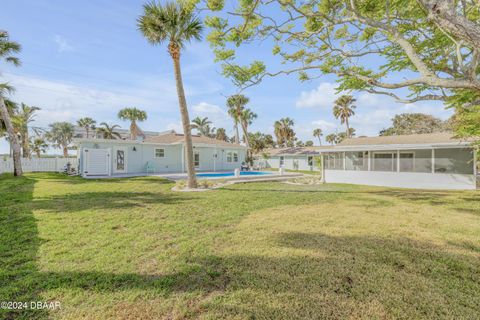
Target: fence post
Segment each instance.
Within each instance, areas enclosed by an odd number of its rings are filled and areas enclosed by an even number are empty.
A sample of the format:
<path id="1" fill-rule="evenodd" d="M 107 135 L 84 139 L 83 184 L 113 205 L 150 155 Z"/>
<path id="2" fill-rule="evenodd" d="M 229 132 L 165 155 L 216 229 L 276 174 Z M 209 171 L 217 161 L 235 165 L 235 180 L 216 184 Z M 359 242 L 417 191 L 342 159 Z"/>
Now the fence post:
<path id="1" fill-rule="evenodd" d="M 58 169 L 58 158 L 56 155 L 55 160 L 55 172 L 56 172 L 60 171 Z"/>

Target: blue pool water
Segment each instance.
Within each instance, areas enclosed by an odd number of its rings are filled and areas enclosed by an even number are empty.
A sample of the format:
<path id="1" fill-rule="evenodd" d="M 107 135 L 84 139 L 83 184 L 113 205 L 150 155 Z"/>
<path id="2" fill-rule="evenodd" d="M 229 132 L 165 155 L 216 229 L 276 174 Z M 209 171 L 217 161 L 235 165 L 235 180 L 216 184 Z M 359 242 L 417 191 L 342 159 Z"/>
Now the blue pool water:
<path id="1" fill-rule="evenodd" d="M 234 172 L 224 172 L 220 173 L 202 173 L 196 174 L 197 177 L 204 178 L 210 178 L 225 177 L 229 177 L 234 176 Z M 243 171 L 239 173 L 242 176 L 253 176 L 266 175 L 271 174 L 270 172 L 250 171 Z"/>

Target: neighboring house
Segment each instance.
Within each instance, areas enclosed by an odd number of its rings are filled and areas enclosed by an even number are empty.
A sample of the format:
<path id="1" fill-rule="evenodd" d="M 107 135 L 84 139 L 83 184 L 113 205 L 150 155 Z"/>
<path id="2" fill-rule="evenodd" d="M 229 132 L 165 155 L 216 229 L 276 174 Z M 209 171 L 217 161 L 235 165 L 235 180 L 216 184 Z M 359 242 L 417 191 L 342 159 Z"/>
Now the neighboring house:
<path id="1" fill-rule="evenodd" d="M 354 138 L 348 139 L 335 146 L 311 148 L 289 148 L 296 149 L 290 156 L 288 149 L 270 150 L 267 159 L 263 156 L 256 157 L 258 162 L 268 167 L 277 168 L 282 165 L 288 169 L 293 169 L 293 163 L 294 159 L 300 163 L 308 163 L 313 154 L 322 157 L 325 182 L 347 183 L 399 187 L 434 189 L 476 189 L 476 155 L 470 142 L 453 138 L 452 134 L 444 133 L 427 134 Z"/>
<path id="2" fill-rule="evenodd" d="M 127 174 L 158 173 L 175 173 L 186 172 L 186 164 L 183 134 L 178 134 L 173 131 L 167 131 L 154 136 L 147 136 L 143 141 L 123 140 L 118 139 L 108 140 L 95 138 L 85 139 L 73 139 L 78 149 L 79 173 L 83 176 L 99 176 L 106 175 L 111 176 Z M 232 171 L 240 166 L 245 161 L 246 147 L 236 144 L 201 136 L 192 136 L 194 151 L 194 158 L 196 171 Z"/>
<path id="3" fill-rule="evenodd" d="M 288 147 L 286 148 L 277 148 L 264 150 L 262 153 L 256 156 L 256 163 L 259 167 L 266 168 L 278 168 L 282 167 L 286 169 L 292 170 L 315 171 L 321 170 L 319 164 L 320 150 L 325 147 Z"/>

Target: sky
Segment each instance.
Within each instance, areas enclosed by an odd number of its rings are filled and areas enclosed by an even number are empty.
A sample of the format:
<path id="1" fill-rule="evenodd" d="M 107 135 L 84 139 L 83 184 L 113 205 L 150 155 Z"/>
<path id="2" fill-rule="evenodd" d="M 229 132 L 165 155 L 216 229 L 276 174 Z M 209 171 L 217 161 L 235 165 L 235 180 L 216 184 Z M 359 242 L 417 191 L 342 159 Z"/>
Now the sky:
<path id="1" fill-rule="evenodd" d="M 0 13 L 0 29 L 9 31 L 10 39 L 23 45 L 19 57 L 22 62 L 22 67 L 15 67 L 0 63 L 0 82 L 7 81 L 17 89 L 11 100 L 41 107 L 33 126 L 46 127 L 54 121 L 68 121 L 73 123 L 80 118 L 86 116 L 94 118 L 98 123 L 105 122 L 128 128 L 129 124 L 117 118 L 118 110 L 127 107 L 135 107 L 147 111 L 148 119 L 140 125 L 143 130 L 160 131 L 171 129 L 182 132 L 171 59 L 164 46 L 151 46 L 137 29 L 136 20 L 141 14 L 144 1 L 126 0 L 64 1 L 56 0 L 4 1 Z M 296 76 L 281 76 L 266 79 L 259 85 L 244 92 L 250 99 L 249 107 L 258 115 L 250 130 L 273 134 L 273 122 L 283 117 L 293 118 L 298 138 L 304 141 L 311 140 L 318 144 L 312 134 L 313 128 L 322 128 L 325 134 L 344 130 L 343 126 L 332 116 L 332 105 L 337 96 L 335 90 L 336 85 L 334 76 L 326 76 L 307 82 L 299 82 Z M 189 44 L 182 56 L 182 69 L 190 117 L 208 117 L 215 127 L 224 127 L 229 135 L 234 134 L 232 121 L 227 115 L 225 103 L 227 96 L 236 93 L 236 88 L 221 75 L 221 67 L 216 63 L 211 49 L 206 40 Z M 389 126 L 391 118 L 396 114 L 404 112 L 423 112 L 445 119 L 452 113 L 436 102 L 425 102 L 413 104 L 400 104 L 388 97 L 362 93 L 355 93 L 357 109 L 350 121 L 358 135 L 376 136 L 380 130 Z M 257 46 L 256 50 L 243 50 L 238 53 L 242 61 L 263 60 L 271 67 L 279 66 L 272 56 L 269 46 Z M 8 145 L 3 139 L 0 143 L 0 154 L 8 152 Z"/>

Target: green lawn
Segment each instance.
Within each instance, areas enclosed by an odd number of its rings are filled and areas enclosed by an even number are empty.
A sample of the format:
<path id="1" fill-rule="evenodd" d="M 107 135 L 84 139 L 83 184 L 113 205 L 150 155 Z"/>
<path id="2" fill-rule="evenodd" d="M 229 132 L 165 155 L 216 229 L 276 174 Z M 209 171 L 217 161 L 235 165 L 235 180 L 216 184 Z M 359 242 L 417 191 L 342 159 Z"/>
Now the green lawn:
<path id="1" fill-rule="evenodd" d="M 16 311 L 0 310 L 0 319 L 52 318 L 57 319 L 181 319 L 187 318 L 284 319 L 323 319 L 478 319 L 480 312 L 480 193 L 473 191 L 467 192 L 421 191 L 345 185 L 295 186 L 276 182 L 239 184 L 215 191 L 191 193 L 172 193 L 172 182 L 153 177 L 111 180 L 86 180 L 51 174 L 30 174 L 20 179 L 0 175 L 0 301 L 61 301 L 61 308 L 54 311 Z"/>

